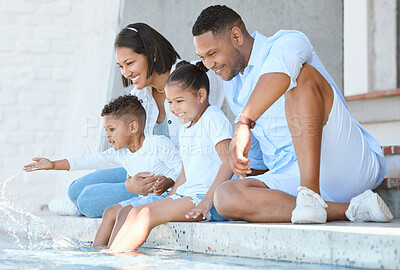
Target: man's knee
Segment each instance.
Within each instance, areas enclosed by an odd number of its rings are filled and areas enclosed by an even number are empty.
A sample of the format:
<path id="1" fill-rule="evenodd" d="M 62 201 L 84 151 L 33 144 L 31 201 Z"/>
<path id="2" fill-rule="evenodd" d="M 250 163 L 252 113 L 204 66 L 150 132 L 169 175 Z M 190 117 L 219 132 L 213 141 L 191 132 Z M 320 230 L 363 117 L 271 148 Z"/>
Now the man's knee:
<path id="1" fill-rule="evenodd" d="M 243 185 L 243 180 L 229 180 L 218 187 L 215 192 L 214 197 L 214 205 L 218 213 L 224 217 L 233 218 L 236 206 L 236 204 L 240 203 L 243 199 L 244 195 L 241 188 L 239 187 Z"/>

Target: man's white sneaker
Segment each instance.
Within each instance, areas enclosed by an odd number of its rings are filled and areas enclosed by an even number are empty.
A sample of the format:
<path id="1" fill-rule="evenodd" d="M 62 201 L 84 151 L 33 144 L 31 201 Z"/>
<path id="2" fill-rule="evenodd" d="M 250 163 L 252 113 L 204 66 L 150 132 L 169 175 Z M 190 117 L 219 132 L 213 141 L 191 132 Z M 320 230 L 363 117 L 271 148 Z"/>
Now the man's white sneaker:
<path id="1" fill-rule="evenodd" d="M 291 222 L 296 224 L 319 223 L 326 223 L 327 218 L 327 214 L 326 209 L 327 205 L 320 195 L 309 189 L 303 186 L 298 186 L 298 193 L 296 201 L 296 206 L 292 213 Z"/>
<path id="2" fill-rule="evenodd" d="M 371 190 L 367 190 L 359 195 L 351 199 L 350 204 L 348 208 L 345 213 L 346 217 L 353 222 L 369 222 L 367 221 L 376 222 L 390 222 L 393 218 L 393 216 L 386 204 L 378 194 L 371 191 Z"/>

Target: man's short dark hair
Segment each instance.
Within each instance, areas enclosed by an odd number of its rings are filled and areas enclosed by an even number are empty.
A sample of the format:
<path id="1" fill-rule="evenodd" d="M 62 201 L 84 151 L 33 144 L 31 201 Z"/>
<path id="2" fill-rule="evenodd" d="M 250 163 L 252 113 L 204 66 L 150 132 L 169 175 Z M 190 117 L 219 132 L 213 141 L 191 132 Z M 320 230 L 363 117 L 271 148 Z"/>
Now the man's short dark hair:
<path id="1" fill-rule="evenodd" d="M 144 129 L 146 118 L 146 113 L 144 108 L 141 103 L 136 96 L 132 95 L 123 95 L 111 101 L 105 105 L 102 111 L 101 116 L 109 115 L 115 117 L 119 119 L 125 117 L 134 117 L 138 121 L 140 126 Z"/>
<path id="2" fill-rule="evenodd" d="M 223 32 L 228 28 L 235 26 L 240 26 L 242 22 L 240 15 L 230 8 L 224 5 L 213 5 L 215 6 L 210 6 L 203 10 L 198 17 L 192 28 L 192 32 L 193 36 L 198 36 L 210 31 L 215 35 L 221 34 Z"/>

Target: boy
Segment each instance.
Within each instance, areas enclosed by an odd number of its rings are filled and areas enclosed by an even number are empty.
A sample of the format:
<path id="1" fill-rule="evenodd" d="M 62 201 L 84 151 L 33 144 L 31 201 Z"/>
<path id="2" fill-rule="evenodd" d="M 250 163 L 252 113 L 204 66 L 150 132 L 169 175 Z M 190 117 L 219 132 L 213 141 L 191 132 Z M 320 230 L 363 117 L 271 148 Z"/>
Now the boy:
<path id="1" fill-rule="evenodd" d="M 108 207 L 103 214 L 103 219 L 95 238 L 93 245 L 95 246 L 108 244 L 116 219 L 124 219 L 126 215 L 132 207 L 157 200 L 166 196 L 166 191 L 180 174 L 182 165 L 178 152 L 173 143 L 167 138 L 163 136 L 149 136 L 145 137 L 144 130 L 146 119 L 146 112 L 136 96 L 128 95 L 118 97 L 103 108 L 101 116 L 104 116 L 104 124 L 107 134 L 107 140 L 113 147 L 101 153 L 96 153 L 67 158 L 62 160 L 52 161 L 46 158 L 34 158 L 35 163 L 24 166 L 24 170 L 28 172 L 38 170 L 68 170 L 99 169 L 119 167 L 123 166 L 127 171 L 129 175 L 136 175 L 143 172 L 143 176 L 152 176 L 155 174 L 159 177 L 153 187 L 155 194 L 151 194 L 147 196 L 140 196 L 124 202 Z M 129 176 L 125 183 L 129 192 L 134 180 L 134 179 Z"/>

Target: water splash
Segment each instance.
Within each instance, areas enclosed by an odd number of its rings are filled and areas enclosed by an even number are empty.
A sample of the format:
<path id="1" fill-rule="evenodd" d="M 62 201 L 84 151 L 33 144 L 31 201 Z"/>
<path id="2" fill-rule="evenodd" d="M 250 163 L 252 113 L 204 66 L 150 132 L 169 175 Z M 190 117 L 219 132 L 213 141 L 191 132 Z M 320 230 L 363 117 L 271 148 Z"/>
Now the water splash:
<path id="1" fill-rule="evenodd" d="M 0 186 L 0 219 L 2 222 L 3 230 L 5 227 L 10 236 L 12 236 L 18 246 L 22 249 L 44 249 L 51 248 L 55 249 L 76 246 L 76 242 L 69 238 L 64 236 L 60 233 L 51 229 L 41 218 L 29 212 L 22 209 L 17 203 L 15 199 L 13 200 L 9 197 L 6 191 L 9 184 L 17 179 L 17 177 L 21 175 L 21 171 L 17 171 L 13 176 L 7 178 Z M 28 240 L 21 241 L 21 236 Z"/>

